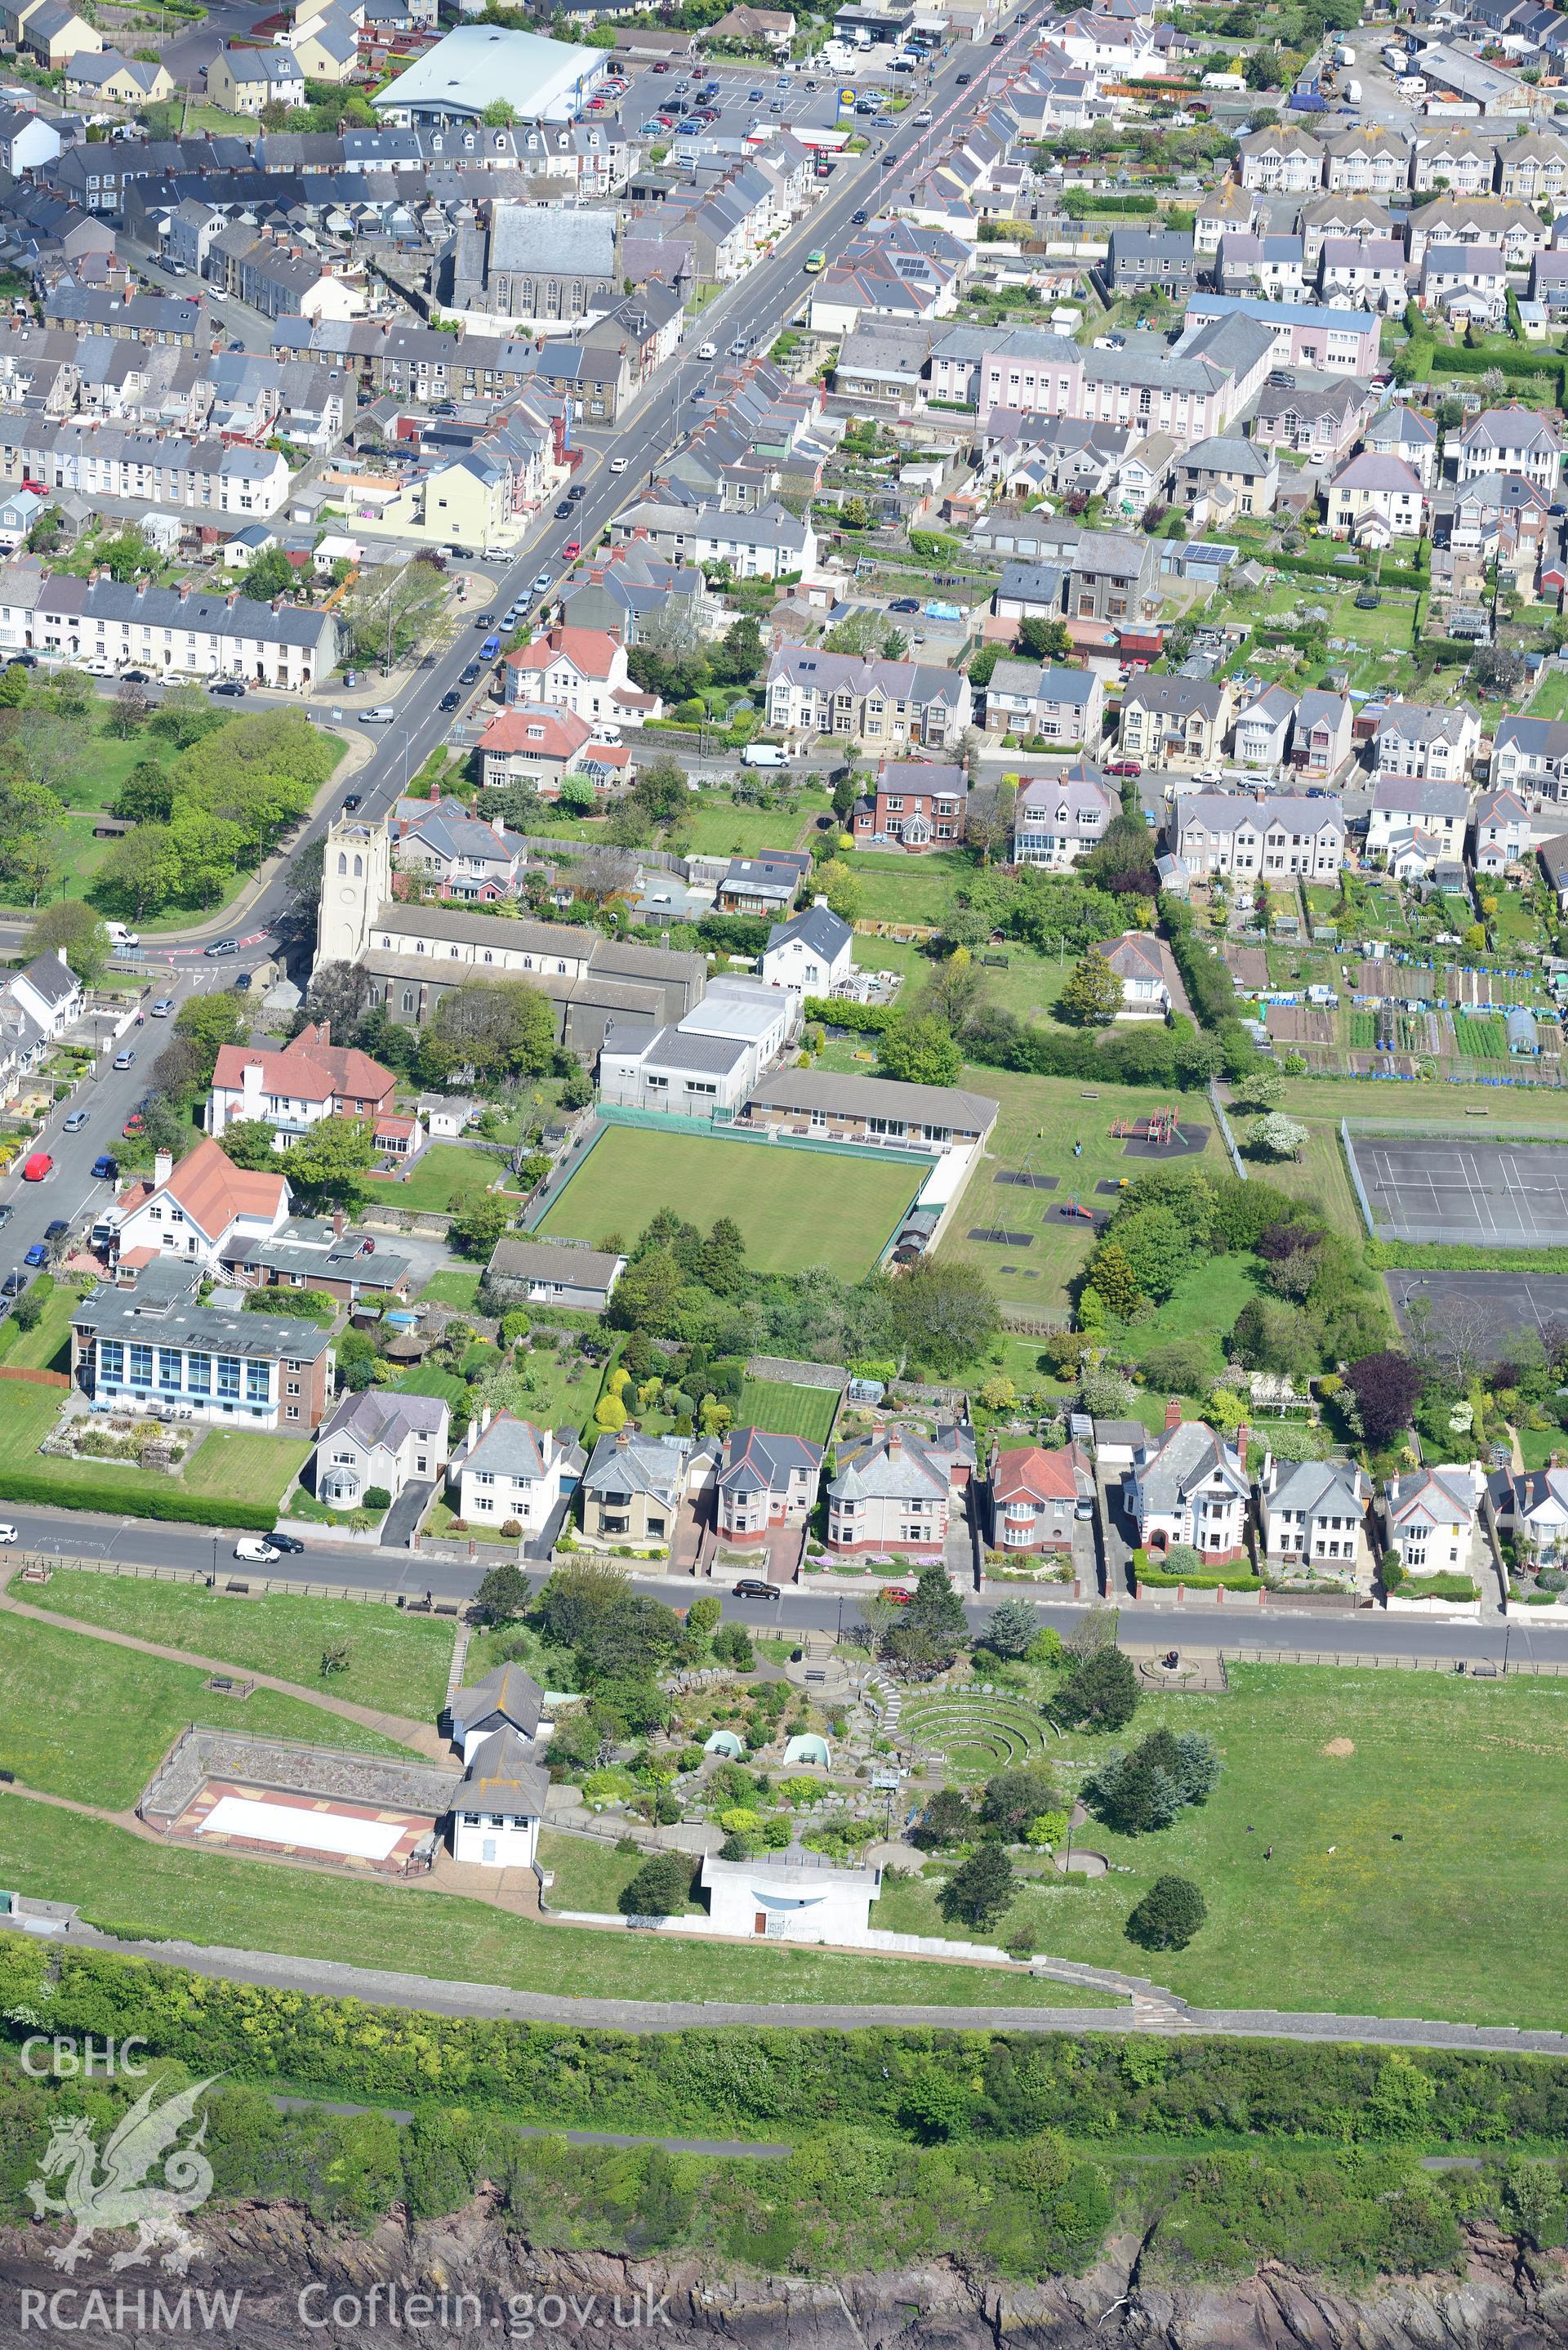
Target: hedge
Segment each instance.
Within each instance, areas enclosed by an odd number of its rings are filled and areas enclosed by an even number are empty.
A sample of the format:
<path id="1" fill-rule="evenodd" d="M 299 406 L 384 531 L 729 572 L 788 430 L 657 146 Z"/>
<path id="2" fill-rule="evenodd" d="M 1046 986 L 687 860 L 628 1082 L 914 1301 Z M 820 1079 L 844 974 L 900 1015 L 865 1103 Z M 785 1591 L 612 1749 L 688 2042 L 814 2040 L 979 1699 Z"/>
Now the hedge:
<path id="1" fill-rule="evenodd" d="M 1459 1574 L 1446 1572 L 1428 1575 L 1403 1575 L 1390 1596 L 1401 1598 L 1452 1602 L 1474 1602 L 1480 1596 L 1479 1586 L 1469 1578 Z"/>
<path id="2" fill-rule="evenodd" d="M 897 1009 L 893 1004 L 875 1004 L 847 1000 L 807 997 L 804 1008 L 805 1021 L 878 1035 L 894 1025 L 898 1016 Z"/>
<path id="3" fill-rule="evenodd" d="M 202 1496 L 183 1492 L 165 1478 L 150 1479 L 145 1489 L 134 1483 L 67 1482 L 32 1472 L 0 1470 L 0 1500 L 36 1505 L 246 1531 L 270 1532 L 277 1520 L 276 1508 L 215 1496 Z"/>
<path id="4" fill-rule="evenodd" d="M 1337 577 L 1347 581 L 1355 577 L 1359 583 L 1372 583 L 1372 571 L 1337 562 L 1332 558 L 1271 551 L 1263 559 L 1273 569 L 1307 576 Z M 1431 586 L 1428 571 L 1383 563 L 1375 583 L 1384 588 L 1405 588 L 1422 591 Z"/>
<path id="5" fill-rule="evenodd" d="M 1182 1588 L 1206 1590 L 1220 1588 L 1243 1592 L 1255 1592 L 1264 1587 L 1262 1578 L 1248 1573 L 1185 1574 L 1168 1573 L 1158 1569 L 1139 1567 L 1135 1570 L 1139 1586 L 1159 1589 Z"/>
<path id="6" fill-rule="evenodd" d="M 1344 2145 L 1350 2115 L 1358 2145 L 1407 2141 L 1414 2111 L 1426 2143 L 1555 2143 L 1568 2136 L 1568 2061 L 1542 2054 L 1184 2035 L 1177 2048 L 1108 2033 L 900 2026 L 702 2026 L 642 2033 L 562 2022 L 452 2016 L 306 1994 L 293 1987 L 213 1980 L 169 1964 L 0 1936 L 0 2009 L 47 2005 L 49 2030 L 144 2039 L 150 2054 L 319 2095 L 421 2106 L 432 2098 L 468 2099 L 560 2130 L 574 2126 L 700 2135 L 753 2135 L 765 2122 L 790 2135 L 847 2120 L 885 2138 L 909 2130 L 910 2109 L 932 2084 L 976 2139 L 1010 2140 L 1056 2127 L 1080 2138 L 1166 2137 L 1184 2147 L 1197 2126 Z M 1413 2074 L 1431 2085 L 1429 2098 L 1398 2093 Z M 112 1898 L 133 1915 L 137 1887 L 129 1881 Z M 1128 2052 L 1141 2044 L 1152 2061 L 1132 2064 Z"/>
<path id="7" fill-rule="evenodd" d="M 1492 1273 L 1510 1272 L 1568 1274 L 1568 1245 L 1535 1247 L 1484 1247 L 1476 1245 L 1369 1240 L 1365 1245 L 1366 1263 L 1374 1271 L 1398 1269 Z"/>

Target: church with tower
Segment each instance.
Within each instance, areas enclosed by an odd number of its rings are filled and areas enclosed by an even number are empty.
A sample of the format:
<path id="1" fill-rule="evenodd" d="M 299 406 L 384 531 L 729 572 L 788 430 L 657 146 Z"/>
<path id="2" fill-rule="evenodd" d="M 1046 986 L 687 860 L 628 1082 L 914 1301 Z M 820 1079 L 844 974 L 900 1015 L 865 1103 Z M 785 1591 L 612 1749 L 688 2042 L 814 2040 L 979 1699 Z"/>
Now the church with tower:
<path id="1" fill-rule="evenodd" d="M 391 835 L 384 822 L 344 816 L 327 833 L 315 969 L 335 962 L 355 963 L 367 972 L 370 998 L 400 1024 L 419 1028 L 431 1019 L 442 994 L 476 981 L 522 978 L 540 990 L 554 1005 L 558 1042 L 589 1063 L 598 1055 L 607 1027 L 645 1024 L 651 1030 L 678 1022 L 702 1000 L 708 970 L 703 955 L 618 941 L 592 929 L 495 917 L 450 903 L 401 902 L 393 895 Z"/>

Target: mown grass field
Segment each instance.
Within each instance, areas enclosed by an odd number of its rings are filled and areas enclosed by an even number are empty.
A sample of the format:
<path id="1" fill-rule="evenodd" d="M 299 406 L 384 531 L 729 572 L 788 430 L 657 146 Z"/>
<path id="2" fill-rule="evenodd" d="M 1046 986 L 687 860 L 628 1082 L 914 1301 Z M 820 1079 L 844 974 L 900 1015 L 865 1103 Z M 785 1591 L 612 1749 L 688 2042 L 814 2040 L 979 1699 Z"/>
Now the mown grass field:
<path id="1" fill-rule="evenodd" d="M 441 1213 L 483 1193 L 504 1170 L 505 1160 L 495 1153 L 449 1143 L 433 1143 L 419 1157 L 406 1179 L 366 1177 L 369 1196 L 400 1209 Z"/>
<path id="2" fill-rule="evenodd" d="M 275 1506 L 302 1468 L 313 1449 L 309 1441 L 238 1430 L 210 1430 L 185 1463 L 182 1481 L 190 1491 Z"/>
<path id="3" fill-rule="evenodd" d="M 243 1703 L 208 1690 L 200 1669 L 145 1656 L 67 1629 L 8 1614 L 0 1622 L 0 1758 L 25 1785 L 112 1810 L 132 1805 L 158 1760 L 187 1723 L 195 1722 L 323 1742 L 380 1753 L 404 1753 L 408 1751 L 354 1722 L 299 1700 L 261 1690 Z"/>
<path id="4" fill-rule="evenodd" d="M 795 1435 L 810 1442 L 826 1445 L 838 1401 L 833 1390 L 746 1378 L 736 1417 L 736 1425 L 751 1425 L 774 1433 Z"/>
<path id="5" fill-rule="evenodd" d="M 1563 2013 L 1555 1927 L 1568 1892 L 1568 1703 L 1557 1680 L 1514 1679 L 1489 1684 L 1441 1672 L 1231 1664 L 1229 1696 L 1148 1700 L 1116 1741 L 1073 1734 L 1059 1752 L 1086 1766 L 1111 1743 L 1127 1744 L 1159 1723 L 1211 1734 L 1222 1753 L 1222 1777 L 1213 1798 L 1160 1835 L 1127 1839 L 1091 1822 L 1074 1842 L 1103 1851 L 1132 1871 L 1050 1893 L 1048 1948 L 1054 1955 L 1147 1973 L 1195 2002 L 1555 2027 Z M 1126 1916 L 1157 1875 L 1176 1872 L 1199 1885 L 1209 1908 L 1208 1924 L 1184 1952 L 1140 1953 L 1124 1936 Z"/>
<path id="6" fill-rule="evenodd" d="M 607 1129 L 547 1212 L 539 1229 L 542 1236 L 562 1234 L 598 1243 L 610 1232 L 633 1241 L 660 1207 L 668 1206 L 706 1232 L 720 1216 L 732 1217 L 744 1236 L 749 1262 L 763 1272 L 790 1273 L 821 1263 L 848 1280 L 867 1274 L 923 1179 L 924 1169 L 815 1151 L 618 1127 Z"/>
<path id="7" fill-rule="evenodd" d="M 72 1618 L 276 1677 L 418 1720 L 433 1721 L 445 1697 L 455 1634 L 452 1622 L 410 1616 L 390 1607 L 277 1593 L 247 1599 L 189 1585 L 63 1571 L 34 1596 L 37 1605 Z M 320 1662 L 328 1648 L 346 1641 L 349 1654 L 341 1670 L 323 1676 Z M 0 1621 L 0 1643 L 8 1627 Z"/>
<path id="8" fill-rule="evenodd" d="M 41 1898 L 78 1901 L 89 1919 L 125 1932 L 419 1972 L 441 1980 L 492 1982 L 558 1996 L 767 2002 L 842 2005 L 880 2002 L 951 2007 L 995 2002 L 1044 2008 L 1070 2002 L 1062 1987 L 1012 1970 L 998 1974 L 961 1965 L 876 1955 L 848 1956 L 805 1949 L 704 1943 L 543 1924 L 416 1884 L 395 1887 L 218 1854 L 147 1845 L 114 1825 L 11 1797 L 0 1797 L 0 1882 Z"/>

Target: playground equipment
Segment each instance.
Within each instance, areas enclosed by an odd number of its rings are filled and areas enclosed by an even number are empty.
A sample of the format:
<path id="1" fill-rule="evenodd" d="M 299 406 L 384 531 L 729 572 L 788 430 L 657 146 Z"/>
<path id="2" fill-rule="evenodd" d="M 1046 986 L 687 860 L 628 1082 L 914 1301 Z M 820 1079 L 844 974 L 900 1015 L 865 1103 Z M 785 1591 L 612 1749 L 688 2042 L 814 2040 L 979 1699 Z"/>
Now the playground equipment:
<path id="1" fill-rule="evenodd" d="M 1061 1212 L 1065 1217 L 1074 1217 L 1087 1221 L 1093 1224 L 1095 1221 L 1093 1212 L 1078 1200 L 1074 1198 L 1061 1203 Z"/>
<path id="2" fill-rule="evenodd" d="M 1134 1139 L 1168 1147 L 1178 1137 L 1179 1116 L 1176 1107 L 1163 1107 L 1146 1117 L 1132 1119 L 1119 1118 L 1114 1121 L 1110 1129 L 1111 1139 Z"/>

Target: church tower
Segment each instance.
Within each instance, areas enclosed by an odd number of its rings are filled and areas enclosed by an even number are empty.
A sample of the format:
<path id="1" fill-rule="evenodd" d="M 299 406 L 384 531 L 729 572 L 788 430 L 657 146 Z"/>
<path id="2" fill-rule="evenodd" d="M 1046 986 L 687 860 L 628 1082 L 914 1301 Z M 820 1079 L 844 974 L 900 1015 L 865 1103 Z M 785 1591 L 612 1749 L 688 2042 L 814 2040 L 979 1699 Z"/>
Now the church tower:
<path id="1" fill-rule="evenodd" d="M 390 842 L 387 825 L 348 816 L 331 824 L 326 836 L 317 952 L 313 968 L 335 962 L 359 962 L 369 946 L 371 931 L 379 909 L 392 898 Z"/>

